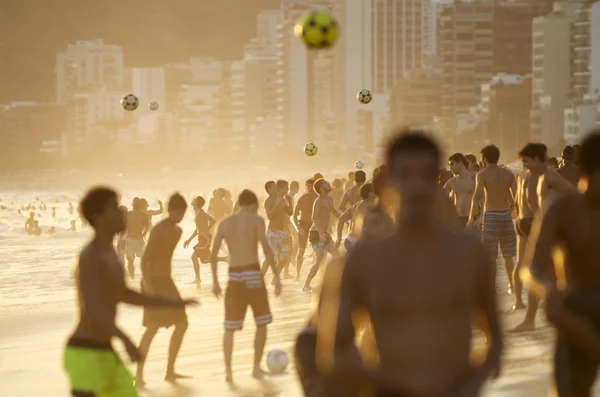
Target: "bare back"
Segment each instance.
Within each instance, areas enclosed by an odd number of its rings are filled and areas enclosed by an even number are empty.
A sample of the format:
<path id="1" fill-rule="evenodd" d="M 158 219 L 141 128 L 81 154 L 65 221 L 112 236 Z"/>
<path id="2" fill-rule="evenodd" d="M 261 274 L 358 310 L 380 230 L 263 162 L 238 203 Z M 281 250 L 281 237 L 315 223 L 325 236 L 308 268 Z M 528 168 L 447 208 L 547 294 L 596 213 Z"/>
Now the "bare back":
<path id="1" fill-rule="evenodd" d="M 484 211 L 508 211 L 514 202 L 514 193 L 511 188 L 516 187 L 516 180 L 514 174 L 510 171 L 496 165 L 489 165 L 477 174 L 478 181 L 483 184 L 483 188 L 485 193 Z"/>
<path id="2" fill-rule="evenodd" d="M 141 211 L 133 210 L 128 212 L 127 217 L 127 236 L 131 238 L 142 238 L 146 233 L 149 230 L 150 224 L 148 215 Z"/>
<path id="3" fill-rule="evenodd" d="M 150 277 L 171 277 L 171 264 L 175 248 L 179 242 L 183 230 L 168 218 L 161 221 L 152 229 L 146 249 L 142 257 L 142 270 Z"/>
<path id="4" fill-rule="evenodd" d="M 254 213 L 244 211 L 240 211 L 223 220 L 220 225 L 216 240 L 223 238 L 227 244 L 230 256 L 229 263 L 229 268 L 237 268 L 250 265 L 254 265 L 259 263 L 258 252 L 258 244 L 264 236 L 265 230 L 265 221 L 261 217 Z"/>
<path id="5" fill-rule="evenodd" d="M 538 208 L 537 190 L 538 176 L 532 173 L 528 170 L 524 171 L 518 179 L 518 183 L 516 199 L 516 203 L 519 213 L 519 218 L 533 218 Z"/>
<path id="6" fill-rule="evenodd" d="M 559 195 L 561 193 L 568 191 L 575 190 L 573 186 L 554 169 L 548 168 L 544 174 L 539 177 L 537 188 L 537 194 L 539 206 L 543 216 L 545 214 L 550 206 Z"/>
<path id="7" fill-rule="evenodd" d="M 557 172 L 567 180 L 575 187 L 577 187 L 581 176 L 581 172 L 578 166 L 572 163 L 568 163 L 557 169 Z"/>

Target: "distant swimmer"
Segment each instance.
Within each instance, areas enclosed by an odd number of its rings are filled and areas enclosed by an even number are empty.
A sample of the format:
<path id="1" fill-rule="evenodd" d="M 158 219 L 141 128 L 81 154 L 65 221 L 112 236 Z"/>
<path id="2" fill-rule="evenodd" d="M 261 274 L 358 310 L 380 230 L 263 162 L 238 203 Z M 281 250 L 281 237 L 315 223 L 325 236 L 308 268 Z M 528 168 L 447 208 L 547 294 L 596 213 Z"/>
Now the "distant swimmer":
<path id="1" fill-rule="evenodd" d="M 116 255 L 113 245 L 115 235 L 124 229 L 124 218 L 119 206 L 116 192 L 112 189 L 99 187 L 89 191 L 81 201 L 80 210 L 84 219 L 94 228 L 95 234 L 91 242 L 86 245 L 81 252 L 74 273 L 77 291 L 79 308 L 79 321 L 65 348 L 64 357 L 64 367 L 69 377 L 72 397 L 112 396 L 129 397 L 138 397 L 132 377 L 126 366 L 114 350 L 111 341 L 114 336 L 122 341 L 131 360 L 135 362 L 140 359 L 140 353 L 135 345 L 124 332 L 117 327 L 116 322 L 117 303 L 122 302 L 137 306 L 157 306 L 181 308 L 189 304 L 196 304 L 194 300 L 169 299 L 155 296 L 148 296 L 127 288 L 124 278 L 124 270 Z"/>
<path id="2" fill-rule="evenodd" d="M 149 215 L 143 211 L 141 199 L 135 197 L 132 202 L 132 210 L 127 213 L 125 255 L 127 260 L 128 270 L 131 279 L 134 280 L 134 262 L 136 257 L 141 258 L 145 245 L 145 240 L 144 238 L 150 227 Z"/>
<path id="3" fill-rule="evenodd" d="M 191 258 L 193 263 L 195 275 L 195 283 L 199 289 L 201 285 L 200 268 L 200 263 L 210 263 L 212 238 L 211 231 L 217 222 L 209 214 L 204 211 L 205 199 L 199 195 L 192 202 L 192 207 L 194 211 L 194 220 L 196 228 L 190 237 L 184 243 L 184 248 L 187 248 L 193 239 L 197 236 L 198 244 L 194 246 L 194 252 Z M 218 257 L 219 261 L 227 261 L 227 257 Z"/>
<path id="4" fill-rule="evenodd" d="M 334 206 L 333 201 L 329 194 L 331 191 L 331 187 L 329 183 L 323 179 L 315 180 L 314 189 L 318 196 L 314 202 L 312 216 L 312 226 L 309 232 L 309 240 L 315 253 L 315 261 L 306 279 L 303 289 L 306 292 L 312 291 L 310 285 L 313 279 L 316 275 L 322 262 L 328 253 L 332 255 L 338 254 L 338 250 L 330 234 L 328 233 L 330 220 L 332 214 L 339 218 L 341 214 L 338 209 Z M 359 175 L 360 170 L 355 174 Z"/>
<path id="5" fill-rule="evenodd" d="M 509 282 L 508 292 L 512 292 L 514 288 L 512 278 L 514 270 L 514 262 L 517 252 L 516 232 L 514 226 L 512 216 L 516 194 L 517 184 L 514 174 L 508 170 L 498 166 L 500 155 L 499 149 L 493 145 L 488 145 L 481 150 L 482 161 L 485 167 L 476 176 L 476 184 L 471 207 L 469 221 L 469 226 L 474 227 L 480 215 L 480 205 L 483 201 L 483 214 L 482 243 L 487 247 L 492 258 L 496 261 L 499 247 L 504 260 L 505 269 Z M 494 273 L 497 267 L 494 266 Z"/>
<path id="6" fill-rule="evenodd" d="M 52 217 L 56 217 L 56 207 L 52 207 Z"/>
<path id="7" fill-rule="evenodd" d="M 567 180 L 575 187 L 577 187 L 581 176 L 581 172 L 579 167 L 575 163 L 575 149 L 568 145 L 563 148 L 562 157 L 563 165 L 556 171 Z"/>
<path id="8" fill-rule="evenodd" d="M 70 228 L 67 230 L 71 232 L 76 232 L 77 229 L 76 224 L 76 220 L 71 220 L 70 223 Z"/>
<path id="9" fill-rule="evenodd" d="M 254 341 L 254 359 L 252 375 L 256 378 L 262 378 L 265 374 L 260 365 L 263 355 L 267 334 L 266 326 L 272 322 L 272 317 L 269 305 L 267 291 L 259 263 L 258 252 L 258 245 L 261 245 L 267 262 L 273 270 L 276 297 L 281 293 L 281 282 L 279 277 L 271 248 L 266 235 L 265 221 L 257 214 L 258 206 L 258 200 L 255 194 L 248 190 L 243 190 L 239 197 L 240 211 L 226 218 L 220 223 L 215 239 L 211 260 L 211 267 L 213 278 L 213 292 L 216 297 L 220 297 L 222 292 L 218 278 L 218 259 L 217 254 L 224 239 L 228 247 L 230 255 L 229 270 L 229 279 L 225 296 L 225 332 L 223 340 L 224 357 L 227 382 L 233 382 L 232 365 L 233 342 L 234 332 L 243 328 L 244 318 L 249 305 L 252 309 L 256 326 L 256 333 Z"/>
<path id="10" fill-rule="evenodd" d="M 181 194 L 175 193 L 170 198 L 167 205 L 168 217 L 157 224 L 151 231 L 147 247 L 142 258 L 142 291 L 176 301 L 181 300 L 179 292 L 172 278 L 172 259 L 174 251 L 182 235 L 182 230 L 178 225 L 181 221 L 187 209 L 187 203 Z M 166 328 L 175 327 L 170 342 L 165 380 L 173 382 L 179 379 L 190 377 L 175 373 L 175 364 L 188 324 L 185 308 L 183 306 L 178 308 L 145 308 L 143 322 L 146 330 L 141 339 L 139 349 L 142 354 L 137 367 L 136 384 L 140 386 L 145 385 L 143 373 L 146 355 L 153 339 L 160 328 Z"/>
<path id="11" fill-rule="evenodd" d="M 35 219 L 33 227 L 32 234 L 36 236 L 41 236 L 42 232 L 42 230 L 40 226 L 39 225 L 39 221 Z"/>
<path id="12" fill-rule="evenodd" d="M 29 214 L 29 218 L 26 220 L 25 225 L 25 230 L 28 235 L 32 235 L 34 231 L 35 221 L 35 214 L 34 212 L 30 212 Z"/>

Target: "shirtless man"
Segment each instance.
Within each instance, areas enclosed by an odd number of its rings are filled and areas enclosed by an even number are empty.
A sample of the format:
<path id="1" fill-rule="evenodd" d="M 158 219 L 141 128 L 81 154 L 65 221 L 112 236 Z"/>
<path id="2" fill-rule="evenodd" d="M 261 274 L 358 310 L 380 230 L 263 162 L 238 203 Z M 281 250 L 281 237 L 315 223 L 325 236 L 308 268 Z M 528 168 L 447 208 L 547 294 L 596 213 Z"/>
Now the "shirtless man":
<path id="1" fill-rule="evenodd" d="M 203 206 L 205 205 L 205 199 L 199 195 L 192 202 L 192 206 L 194 210 L 194 220 L 196 227 L 195 231 L 192 234 L 184 243 L 184 248 L 187 248 L 196 235 L 198 238 L 198 244 L 194 247 L 194 251 L 191 258 L 193 263 L 195 275 L 196 277 L 194 282 L 199 289 L 201 287 L 200 266 L 200 262 L 205 263 L 209 263 L 210 262 L 212 237 L 210 231 L 217 222 L 210 215 L 203 210 Z M 228 259 L 224 257 L 219 257 L 219 261 L 225 261 Z"/>
<path id="2" fill-rule="evenodd" d="M 288 217 L 288 225 L 287 229 L 292 241 L 290 242 L 291 250 L 291 254 L 290 258 L 291 262 L 295 263 L 297 256 L 299 248 L 299 241 L 298 232 L 295 225 L 292 221 L 291 217 Z M 292 208 L 294 209 L 296 200 L 296 196 L 299 192 L 299 181 L 291 181 L 290 186 L 289 197 Z"/>
<path id="3" fill-rule="evenodd" d="M 341 211 L 345 211 L 347 206 L 352 206 L 360 201 L 360 188 L 366 181 L 366 173 L 361 170 L 356 171 L 354 176 L 356 184 L 347 190 L 345 192 L 340 202 L 339 207 Z"/>
<path id="4" fill-rule="evenodd" d="M 527 169 L 518 177 L 517 196 L 516 194 L 515 206 L 517 214 L 516 229 L 518 236 L 518 257 L 516 266 L 513 275 L 513 280 L 515 299 L 513 310 L 519 310 L 525 307 L 522 300 L 522 292 L 523 286 L 521 278 L 521 270 L 525 265 L 525 253 L 529 235 L 531 231 L 533 220 L 538 208 L 537 188 L 538 176 Z M 529 295 L 529 302 L 536 298 L 530 296 L 534 293 L 530 290 Z"/>
<path id="5" fill-rule="evenodd" d="M 468 170 L 472 172 L 479 172 L 479 165 L 477 161 L 477 157 L 474 154 L 470 153 L 465 156 L 468 162 Z"/>
<path id="6" fill-rule="evenodd" d="M 451 170 L 455 176 L 448 181 L 444 186 L 444 188 L 448 195 L 452 194 L 454 199 L 454 205 L 463 227 L 466 228 L 468 222 L 473 195 L 475 188 L 475 173 L 468 170 L 468 161 L 461 153 L 456 153 L 449 157 L 448 163 Z"/>
<path id="7" fill-rule="evenodd" d="M 309 232 L 309 240 L 315 253 L 315 261 L 306 279 L 303 291 L 307 292 L 311 291 L 310 284 L 312 280 L 316 275 L 319 269 L 320 264 L 324 260 L 327 253 L 334 254 L 339 253 L 336 246 L 328 231 L 332 212 L 338 219 L 341 215 L 334 205 L 333 200 L 329 195 L 331 191 L 331 187 L 329 183 L 323 179 L 314 181 L 314 189 L 318 196 L 313 205 L 312 220 L 313 224 Z M 358 176 L 360 172 L 364 175 L 362 171 L 357 171 L 355 176 Z"/>
<path id="8" fill-rule="evenodd" d="M 269 196 L 264 203 L 265 212 L 269 222 L 267 233 L 267 238 L 275 255 L 277 265 L 275 269 L 278 269 L 277 274 L 286 267 L 289 260 L 290 250 L 288 238 L 286 231 L 286 220 L 294 213 L 291 205 L 286 196 L 288 185 L 287 181 L 280 180 L 276 182 L 272 181 L 268 181 L 265 185 L 265 189 Z M 265 261 L 262 268 L 263 274 L 266 274 L 269 262 Z"/>
<path id="9" fill-rule="evenodd" d="M 126 334 L 116 326 L 117 303 L 122 302 L 137 306 L 163 306 L 178 309 L 195 302 L 194 300 L 169 299 L 141 294 L 128 288 L 125 283 L 123 267 L 119 261 L 113 246 L 114 236 L 125 228 L 124 215 L 119 209 L 117 193 L 109 188 L 98 187 L 91 190 L 85 195 L 80 204 L 81 216 L 94 228 L 95 234 L 92 240 L 81 252 L 74 273 L 78 295 L 79 313 L 79 321 L 74 332 L 67 342 L 64 355 L 64 367 L 70 379 L 71 393 L 73 397 L 111 396 L 134 397 L 138 396 L 132 377 L 127 368 L 113 349 L 111 342 L 114 336 L 122 341 L 131 360 L 135 362 L 141 358 L 140 352 Z"/>
<path id="10" fill-rule="evenodd" d="M 150 217 L 143 211 L 141 199 L 135 197 L 132 202 L 132 210 L 128 212 L 126 226 L 127 227 L 126 234 L 125 255 L 127 260 L 128 270 L 131 279 L 134 280 L 134 262 L 136 257 L 141 258 L 145 245 L 145 238 L 144 238 L 150 227 Z"/>
<path id="11" fill-rule="evenodd" d="M 317 195 L 313 188 L 314 182 L 313 178 L 306 181 L 305 188 L 305 192 L 299 199 L 295 207 L 293 218 L 298 231 L 298 252 L 296 260 L 296 280 L 300 281 L 300 273 L 308 240 L 309 231 L 312 226 L 312 214 L 314 202 L 318 196 Z"/>
<path id="12" fill-rule="evenodd" d="M 147 200 L 143 198 L 141 198 L 139 202 L 140 204 L 140 208 L 148 217 L 149 220 L 148 233 L 152 227 L 152 217 L 154 216 L 163 214 L 163 204 L 161 200 L 157 200 L 158 206 L 159 204 L 159 209 L 155 210 L 150 210 L 149 208 L 149 204 Z"/>
<path id="13" fill-rule="evenodd" d="M 142 291 L 173 300 L 181 300 L 179 292 L 172 278 L 172 259 L 174 251 L 181 238 L 182 230 L 178 225 L 181 221 L 187 209 L 187 203 L 181 194 L 175 193 L 170 198 L 167 206 L 168 218 L 160 221 L 151 231 L 147 247 L 142 258 Z M 178 379 L 189 377 L 175 373 L 175 362 L 188 326 L 187 316 L 184 307 L 177 309 L 162 309 L 148 308 L 144 310 L 143 324 L 146 329 L 140 341 L 139 350 L 144 353 L 138 364 L 136 378 L 136 385 L 144 387 L 144 377 L 143 373 L 146 355 L 153 339 L 160 328 L 169 328 L 174 325 L 174 329 L 170 342 L 165 380 L 173 383 Z"/>
<path id="14" fill-rule="evenodd" d="M 581 176 L 581 172 L 579 168 L 575 163 L 575 151 L 572 147 L 567 145 L 563 148 L 562 155 L 563 165 L 557 169 L 558 173 L 566 179 L 575 187 L 577 187 L 579 180 Z"/>
<path id="15" fill-rule="evenodd" d="M 225 190 L 221 188 L 217 188 L 213 193 L 213 198 L 209 201 L 208 213 L 218 222 L 231 213 L 231 209 L 230 209 L 225 201 Z"/>
<path id="16" fill-rule="evenodd" d="M 256 333 L 254 343 L 254 363 L 252 375 L 256 378 L 261 378 L 265 373 L 260 366 L 266 342 L 267 331 L 266 326 L 272 322 L 272 317 L 269 306 L 267 292 L 258 259 L 258 244 L 261 244 L 267 262 L 271 267 L 274 274 L 275 293 L 277 297 L 281 292 L 281 284 L 271 248 L 265 233 L 265 221 L 257 214 L 258 206 L 258 200 L 255 194 L 248 190 L 243 190 L 238 198 L 240 210 L 222 221 L 216 233 L 213 252 L 211 258 L 211 267 L 213 278 L 213 292 L 217 298 L 222 295 L 217 268 L 218 259 L 216 254 L 225 239 L 230 254 L 228 286 L 225 295 L 225 332 L 223 341 L 224 357 L 227 382 L 233 382 L 232 371 L 233 338 L 235 330 L 242 330 L 246 311 L 249 305 L 252 309 L 256 325 Z"/>
<path id="17" fill-rule="evenodd" d="M 573 186 L 554 169 L 547 164 L 547 149 L 545 145 L 538 143 L 528 143 L 519 153 L 525 167 L 533 174 L 538 175 L 538 180 L 536 190 L 536 194 L 538 201 L 538 207 L 542 221 L 551 204 L 561 194 L 575 190 Z M 526 315 L 523 323 L 514 328 L 511 332 L 516 332 L 531 331 L 535 329 L 535 318 L 536 317 L 539 301 L 533 290 L 528 295 L 529 300 Z"/>
<path id="18" fill-rule="evenodd" d="M 505 269 L 509 282 L 509 294 L 513 289 L 512 277 L 514 270 L 514 259 L 516 255 L 516 234 L 511 214 L 517 189 L 517 184 L 514 173 L 497 165 L 500 155 L 499 149 L 492 144 L 483 148 L 481 152 L 481 158 L 485 168 L 477 173 L 475 191 L 473 197 L 469 220 L 469 226 L 473 226 L 480 214 L 480 203 L 484 197 L 483 215 L 482 240 L 494 261 L 494 274 L 496 270 L 495 262 L 498 254 L 498 245 L 504 260 Z"/>
<path id="19" fill-rule="evenodd" d="M 376 205 L 376 196 L 371 183 L 362 184 L 360 191 L 361 201 L 346 210 L 339 218 L 337 224 L 337 234 L 336 245 L 340 246 L 343 230 L 346 223 L 350 223 L 350 234 L 345 238 L 344 246 L 347 252 L 355 246 L 360 236 L 365 215 L 368 211 Z"/>
<path id="20" fill-rule="evenodd" d="M 348 191 L 350 188 L 354 186 L 355 178 L 355 172 L 352 171 L 348 173 L 348 179 L 343 186 L 344 192 Z M 317 178 L 314 180 L 321 179 L 324 177 L 321 175 L 319 175 L 319 178 Z"/>
<path id="21" fill-rule="evenodd" d="M 33 233 L 35 222 L 35 214 L 34 212 L 30 212 L 29 217 L 26 221 L 25 224 L 25 230 L 28 235 L 32 235 Z"/>
<path id="22" fill-rule="evenodd" d="M 547 304 L 548 317 L 558 328 L 555 352 L 554 367 L 555 385 L 558 396 L 590 396 L 600 362 L 598 354 L 598 341 L 600 337 L 598 315 L 598 296 L 600 292 L 600 250 L 600 163 L 600 130 L 587 136 L 582 144 L 580 162 L 582 174 L 588 181 L 587 191 L 581 194 L 573 189 L 555 200 L 548 207 L 542 222 L 531 266 L 531 272 L 534 279 L 544 287 Z M 563 270 L 555 272 L 548 267 L 553 261 L 553 251 L 561 246 L 564 256 Z M 559 291 L 552 273 L 563 273 L 568 274 L 566 292 Z M 596 346 L 595 355 L 591 354 L 591 346 Z"/>
<path id="23" fill-rule="evenodd" d="M 440 151 L 436 144 L 422 134 L 407 132 L 392 141 L 387 150 L 391 187 L 398 192 L 402 204 L 399 208 L 397 232 L 391 236 L 358 244 L 348 255 L 339 287 L 339 312 L 333 317 L 330 310 L 322 310 L 319 316 L 317 351 L 323 370 L 333 370 L 338 377 L 372 383 L 377 390 L 375 396 L 477 396 L 487 376 L 499 372 L 502 337 L 495 292 L 492 261 L 486 250 L 475 239 L 437 225 L 433 209 L 438 191 L 436 176 L 440 161 Z M 366 310 L 371 320 L 380 354 L 379 366 L 366 368 L 356 351 L 353 321 L 359 310 Z M 472 326 L 472 317 L 483 317 L 489 344 L 488 354 L 482 364 L 476 365 L 470 362 Z"/>

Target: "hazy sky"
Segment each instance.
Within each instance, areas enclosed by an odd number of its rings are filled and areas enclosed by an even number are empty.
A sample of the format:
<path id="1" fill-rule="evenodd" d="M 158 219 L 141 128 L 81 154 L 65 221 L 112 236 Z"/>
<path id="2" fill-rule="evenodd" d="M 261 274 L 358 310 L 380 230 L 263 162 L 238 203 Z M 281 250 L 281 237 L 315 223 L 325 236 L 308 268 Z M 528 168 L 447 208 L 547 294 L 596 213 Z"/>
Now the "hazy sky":
<path id="1" fill-rule="evenodd" d="M 170 62 L 187 60 L 193 56 L 202 55 L 229 59 L 241 57 L 243 44 L 255 34 L 255 16 L 259 10 L 278 8 L 281 0 L 64 0 L 0 0 L 0 103 L 15 100 L 54 100 L 54 73 L 55 53 L 63 49 L 68 44 L 80 40 L 103 39 L 107 42 L 122 45 L 125 51 L 126 66 L 155 66 Z"/>

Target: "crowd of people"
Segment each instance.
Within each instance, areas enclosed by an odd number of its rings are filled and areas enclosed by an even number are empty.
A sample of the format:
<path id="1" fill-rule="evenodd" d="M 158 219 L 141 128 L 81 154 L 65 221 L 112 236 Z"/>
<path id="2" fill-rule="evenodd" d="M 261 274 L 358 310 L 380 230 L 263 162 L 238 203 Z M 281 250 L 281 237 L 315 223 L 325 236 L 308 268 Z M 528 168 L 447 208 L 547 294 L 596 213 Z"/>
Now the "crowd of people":
<path id="1" fill-rule="evenodd" d="M 319 173 L 305 181 L 305 192 L 299 196 L 299 182 L 267 181 L 263 206 L 254 191 L 242 190 L 234 204 L 227 190 L 217 188 L 205 212 L 206 199 L 200 196 L 192 201 L 196 230 L 183 244 L 187 247 L 197 238 L 192 257 L 196 284 L 201 287 L 200 263 L 211 263 L 213 294 L 225 298 L 223 345 L 226 381 L 233 382 L 232 363 L 234 333 L 242 329 L 247 308 L 252 307 L 256 328 L 253 376 L 260 379 L 266 374 L 261 367 L 268 326 L 272 321 L 265 277 L 270 268 L 275 295 L 282 293 L 282 277 L 299 279 L 309 242 L 315 257 L 302 289 L 308 293 L 317 273 L 322 270 L 318 304 L 305 327 L 299 331 L 295 351 L 296 368 L 306 397 L 358 396 L 365 392 L 378 397 L 407 396 L 477 396 L 486 379 L 499 377 L 504 333 L 497 304 L 496 275 L 498 257 L 502 258 L 509 282 L 506 288 L 515 297 L 514 310 L 527 308 L 523 323 L 509 332 L 522 332 L 535 329 L 535 314 L 543 298 L 549 320 L 557 327 L 555 385 L 559 396 L 589 396 L 598 368 L 600 341 L 598 242 L 600 225 L 600 132 L 591 133 L 579 147 L 564 147 L 560 168 L 552 165 L 545 144 L 530 142 L 518 153 L 525 169 L 517 174 L 499 165 L 500 151 L 494 144 L 482 148 L 479 163 L 474 155 L 455 153 L 447 159 L 451 175 L 443 171 L 440 147 L 424 133 L 403 131 L 389 142 L 384 165 L 375 169 L 370 180 L 362 169 L 351 174 L 348 181 L 337 179 L 330 183 Z M 171 275 L 172 256 L 183 234 L 179 225 L 187 210 L 186 198 L 175 192 L 166 207 L 167 216 L 152 227 L 152 216 L 163 213 L 162 203 L 152 212 L 146 200 L 135 198 L 130 211 L 119 206 L 117 191 L 99 186 L 88 191 L 79 204 L 82 216 L 95 230 L 94 238 L 83 248 L 75 274 L 81 311 L 79 323 L 67 343 L 64 363 L 75 397 L 110 395 L 137 396 L 136 387 L 144 387 L 144 359 L 156 332 L 163 327 L 174 327 L 170 343 L 165 380 L 172 382 L 187 376 L 175 372 L 175 362 L 188 325 L 185 307 L 198 302 L 182 299 Z M 116 325 L 116 306 L 121 302 L 144 307 L 144 333 L 138 346 Z M 470 359 L 473 328 L 486 335 L 487 357 L 476 366 Z M 112 348 L 111 339 L 121 339 L 131 359 L 138 363 L 135 380 Z M 141 293 L 128 287 L 124 275 L 135 278 L 134 258 L 141 258 Z M 223 292 L 218 276 L 218 262 L 228 263 L 228 286 Z M 521 298 L 527 283 L 528 300 Z M 259 245 L 266 259 L 259 260 Z"/>

